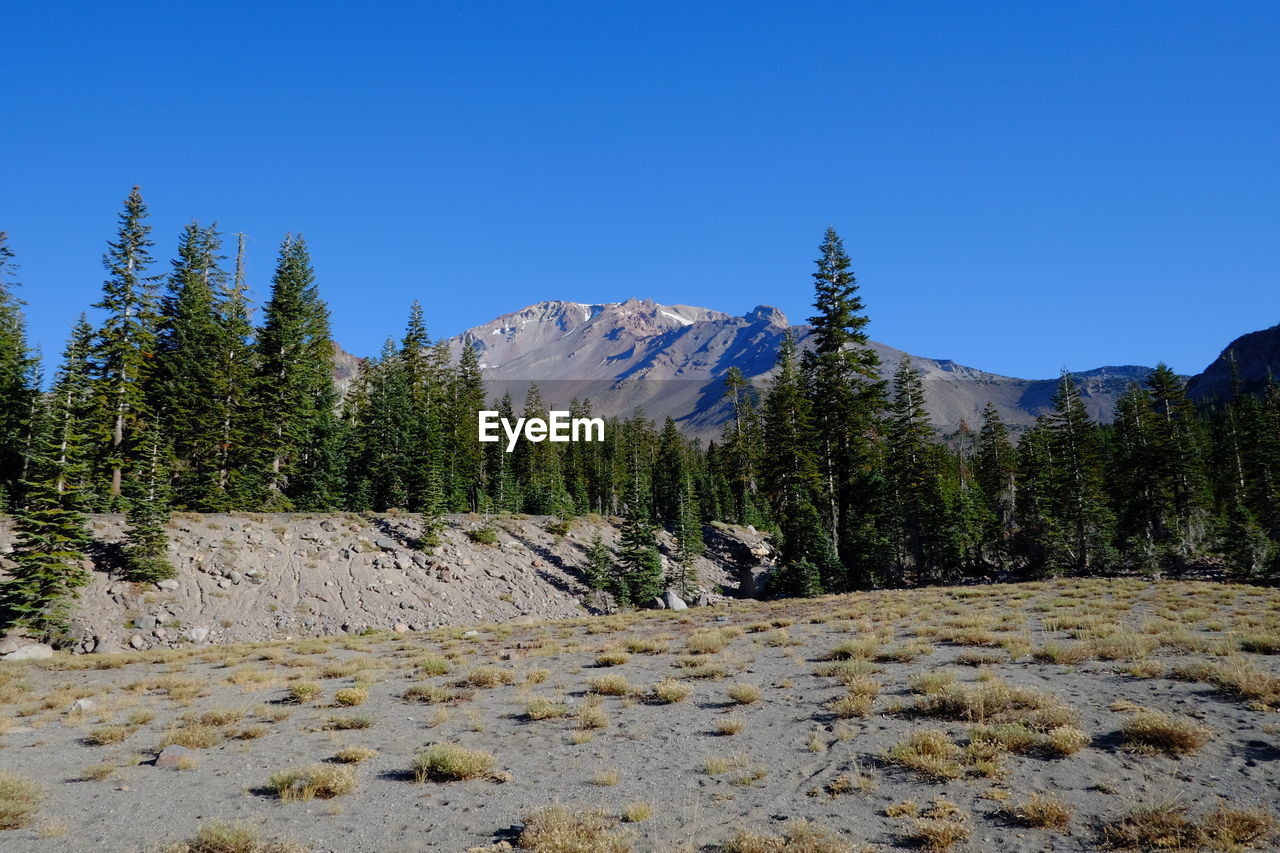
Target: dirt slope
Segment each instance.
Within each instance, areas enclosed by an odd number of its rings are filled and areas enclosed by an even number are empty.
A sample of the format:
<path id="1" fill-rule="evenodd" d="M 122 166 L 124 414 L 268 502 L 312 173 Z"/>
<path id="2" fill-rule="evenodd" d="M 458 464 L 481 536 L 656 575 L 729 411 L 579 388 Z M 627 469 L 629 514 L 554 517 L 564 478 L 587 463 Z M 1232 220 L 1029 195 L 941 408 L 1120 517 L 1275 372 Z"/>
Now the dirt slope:
<path id="1" fill-rule="evenodd" d="M 173 518 L 170 529 L 173 562 L 180 574 L 169 590 L 113 580 L 124 523 L 122 516 L 104 515 L 91 517 L 95 546 L 92 559 L 93 581 L 81 594 L 76 620 L 84 651 L 169 646 L 188 642 L 225 643 L 356 632 L 369 628 L 417 630 L 440 626 L 514 620 L 543 620 L 585 615 L 580 569 L 586 549 L 596 531 L 612 548 L 617 540 L 617 526 L 603 518 L 577 519 L 564 537 L 548 531 L 551 518 L 511 517 L 497 520 L 497 544 L 475 544 L 467 534 L 485 522 L 480 516 L 449 517 L 438 547 L 421 551 L 414 546 L 423 529 L 415 516 L 272 514 L 200 515 L 186 512 Z M 696 566 L 704 588 L 737 593 L 741 575 L 770 553 L 761 536 L 748 529 L 709 528 L 708 557 Z M 0 527 L 0 552 L 11 551 L 13 534 L 7 518 Z M 672 545 L 668 536 L 659 535 L 664 557 Z"/>

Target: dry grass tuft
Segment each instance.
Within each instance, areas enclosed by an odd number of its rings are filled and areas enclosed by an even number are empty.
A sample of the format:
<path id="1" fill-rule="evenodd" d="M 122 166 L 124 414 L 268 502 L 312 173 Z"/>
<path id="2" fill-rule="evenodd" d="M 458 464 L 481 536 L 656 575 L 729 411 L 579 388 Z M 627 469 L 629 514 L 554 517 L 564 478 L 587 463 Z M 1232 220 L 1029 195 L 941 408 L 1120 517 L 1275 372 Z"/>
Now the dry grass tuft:
<path id="1" fill-rule="evenodd" d="M 729 698 L 736 703 L 744 705 L 752 704 L 758 701 L 761 697 L 761 691 L 757 686 L 745 683 L 739 683 L 730 686 L 726 691 Z"/>
<path id="2" fill-rule="evenodd" d="M 160 847 L 160 853 L 306 853 L 310 848 L 304 845 L 277 839 L 263 840 L 256 826 L 246 823 L 229 824 L 220 822 L 206 824 L 199 829 L 194 838 Z"/>
<path id="3" fill-rule="evenodd" d="M 665 678 L 654 685 L 651 696 L 652 700 L 659 704 L 669 704 L 681 702 L 691 694 L 692 689 L 689 685 L 672 678 Z"/>
<path id="4" fill-rule="evenodd" d="M 719 848 L 719 853 L 854 853 L 855 848 L 836 833 L 802 820 L 795 820 L 784 825 L 781 837 L 740 830 L 727 842 Z"/>
<path id="5" fill-rule="evenodd" d="M 338 750 L 333 757 L 333 761 L 338 763 L 349 764 L 361 763 L 374 757 L 379 753 L 375 750 L 367 747 L 357 746 L 347 746 Z"/>
<path id="6" fill-rule="evenodd" d="M 320 799 L 327 799 L 351 793 L 356 788 L 356 779 L 354 771 L 348 767 L 319 764 L 315 764 L 304 768 L 294 768 L 271 775 L 266 787 L 278 798 L 285 801 Z"/>
<path id="7" fill-rule="evenodd" d="M 1069 824 L 1073 813 L 1073 806 L 1055 795 L 1035 793 L 1024 803 L 1007 807 L 1002 811 L 1009 820 L 1031 828 L 1064 831 Z"/>
<path id="8" fill-rule="evenodd" d="M 469 750 L 457 744 L 445 742 L 432 745 L 416 756 L 413 762 L 413 769 L 418 782 L 423 782 L 428 780 L 441 782 L 458 781 L 485 777 L 491 774 L 496 760 L 492 754 L 481 750 Z"/>
<path id="9" fill-rule="evenodd" d="M 37 783 L 12 773 L 0 771 L 0 830 L 16 829 L 26 825 L 40 809 L 44 796 L 43 790 Z"/>
<path id="10" fill-rule="evenodd" d="M 525 825 L 518 839 L 518 848 L 536 853 L 627 853 L 633 848 L 629 835 L 618 832 L 616 822 L 600 811 L 571 809 L 563 805 L 555 804 L 526 815 Z"/>
<path id="11" fill-rule="evenodd" d="M 925 778 L 941 781 L 959 778 L 965 774 L 965 769 L 960 760 L 963 750 L 942 730 L 918 730 L 910 734 L 907 738 L 891 747 L 886 756 L 888 762 L 910 769 Z"/>
<path id="12" fill-rule="evenodd" d="M 589 679 L 588 682 L 591 692 L 601 695 L 612 696 L 624 696 L 630 694 L 633 689 L 625 677 L 618 674 L 608 674 Z"/>
<path id="13" fill-rule="evenodd" d="M 1143 710 L 1137 712 L 1121 727 L 1120 732 L 1127 746 L 1140 751 L 1161 752 L 1171 755 L 1182 755 L 1193 754 L 1208 742 L 1212 735 L 1211 730 L 1188 718 L 1173 716 L 1159 711 Z"/>

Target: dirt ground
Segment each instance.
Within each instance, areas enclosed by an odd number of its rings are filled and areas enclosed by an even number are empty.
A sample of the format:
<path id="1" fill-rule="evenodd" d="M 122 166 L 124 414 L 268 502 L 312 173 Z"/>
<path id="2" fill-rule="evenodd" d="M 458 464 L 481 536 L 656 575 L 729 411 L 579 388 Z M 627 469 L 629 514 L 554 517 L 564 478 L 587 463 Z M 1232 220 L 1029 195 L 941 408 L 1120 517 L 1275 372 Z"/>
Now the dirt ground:
<path id="1" fill-rule="evenodd" d="M 152 851 L 225 821 L 245 822 L 249 835 L 290 840 L 315 851 L 497 850 L 508 844 L 535 850 L 829 851 L 920 847 L 974 851 L 1082 851 L 1104 849 L 1276 849 L 1270 824 L 1280 796 L 1280 674 L 1280 593 L 1224 583 L 1065 580 L 1032 584 L 878 592 L 771 603 L 740 601 L 696 609 L 620 614 L 530 625 L 486 624 L 398 635 L 386 631 L 324 638 L 0 663 L 0 768 L 39 786 L 38 807 L 16 828 L 0 832 L 0 851 Z M 268 784 L 274 773 L 309 766 L 353 777 L 318 789 L 315 799 L 282 798 Z M 424 780 L 415 778 L 415 757 L 442 743 L 490 753 L 472 780 L 443 781 L 466 760 L 423 762 Z M 154 765 L 166 741 L 192 747 L 175 768 Z M 555 803 L 595 816 L 593 827 L 544 810 Z M 345 746 L 373 750 L 359 763 L 341 764 L 333 757 Z M 528 829 L 566 821 L 558 842 Z"/>

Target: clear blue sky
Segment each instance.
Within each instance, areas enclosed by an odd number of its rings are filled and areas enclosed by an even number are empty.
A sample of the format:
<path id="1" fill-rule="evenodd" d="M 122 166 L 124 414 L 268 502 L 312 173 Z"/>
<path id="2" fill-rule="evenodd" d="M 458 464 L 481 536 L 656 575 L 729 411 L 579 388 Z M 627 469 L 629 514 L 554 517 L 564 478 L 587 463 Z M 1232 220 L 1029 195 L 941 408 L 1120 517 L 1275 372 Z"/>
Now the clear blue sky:
<path id="1" fill-rule="evenodd" d="M 859 272 L 875 338 L 913 352 L 1019 376 L 1164 359 L 1182 372 L 1198 372 L 1236 335 L 1280 322 L 1280 3 L 1273 2 L 737 3 L 227 3 L 26 2 L 6 4 L 0 43 L 0 223 L 19 255 L 33 337 L 56 355 L 76 314 L 98 296 L 101 254 L 130 185 L 142 185 L 166 264 L 181 224 L 195 218 L 249 233 L 251 283 L 264 294 L 278 241 L 289 230 L 306 233 L 340 344 L 363 355 L 400 330 L 411 299 L 423 301 L 433 335 L 446 336 L 537 300 L 614 301 L 637 295 L 742 313 L 759 303 L 775 304 L 797 321 L 809 314 L 811 261 L 825 225 L 839 228 Z"/>

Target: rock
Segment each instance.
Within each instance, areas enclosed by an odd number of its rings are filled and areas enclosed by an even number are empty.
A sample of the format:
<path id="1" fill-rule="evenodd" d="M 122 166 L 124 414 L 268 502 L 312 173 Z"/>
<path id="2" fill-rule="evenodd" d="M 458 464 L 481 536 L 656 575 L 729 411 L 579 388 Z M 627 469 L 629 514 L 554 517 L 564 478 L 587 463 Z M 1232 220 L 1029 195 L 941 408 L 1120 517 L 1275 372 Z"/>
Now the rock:
<path id="1" fill-rule="evenodd" d="M 151 615 L 143 615 L 134 619 L 134 626 L 137 630 L 150 632 L 154 630 L 158 625 L 158 621 L 156 617 Z"/>
<path id="2" fill-rule="evenodd" d="M 210 629 L 205 627 L 193 627 L 185 632 L 184 636 L 192 642 L 197 644 L 205 642 L 209 638 Z"/>
<path id="3" fill-rule="evenodd" d="M 662 597 L 656 597 L 650 601 L 649 607 L 652 609 L 656 609 L 661 610 L 666 608 L 666 605 Z"/>
<path id="4" fill-rule="evenodd" d="M 541 559 L 534 558 L 531 562 L 531 566 L 535 568 L 543 567 L 544 563 Z"/>
<path id="5" fill-rule="evenodd" d="M 402 634 L 410 632 L 410 627 L 404 623 L 396 623 L 393 627 L 393 631 L 398 634 Z"/>
<path id="6" fill-rule="evenodd" d="M 66 710 L 67 714 L 78 713 L 87 713 L 92 711 L 96 708 L 96 704 L 92 699 L 86 698 L 81 698 L 72 703 Z"/>
<path id="7" fill-rule="evenodd" d="M 143 650 L 146 646 L 146 641 L 141 635 L 135 634 L 129 639 L 129 645 L 136 650 Z"/>
<path id="8" fill-rule="evenodd" d="M 178 589 L 179 583 L 177 579 L 171 579 L 164 579 L 155 585 L 160 589 L 170 591 Z"/>
<path id="9" fill-rule="evenodd" d="M 193 755 L 192 750 L 176 744 L 172 744 L 164 748 L 157 756 L 155 762 L 155 766 L 159 768 L 177 768 L 184 759 L 190 759 Z"/>
<path id="10" fill-rule="evenodd" d="M 153 632 L 153 636 L 160 640 L 163 640 L 167 638 L 167 630 L 162 627 L 158 627 Z"/>
<path id="11" fill-rule="evenodd" d="M 716 622 L 724 622 L 728 621 L 728 616 L 723 614 L 716 616 Z"/>
<path id="12" fill-rule="evenodd" d="M 674 589 L 669 589 L 665 592 L 664 603 L 667 609 L 676 610 L 682 610 L 687 609 L 687 605 L 679 596 Z"/>
<path id="13" fill-rule="evenodd" d="M 463 638 L 473 638 L 478 636 L 479 632 L 475 630 L 467 630 L 462 635 Z"/>
<path id="14" fill-rule="evenodd" d="M 7 655 L 16 651 L 20 648 L 20 644 L 18 640 L 12 637 L 6 637 L 0 640 L 0 655 Z"/>
<path id="15" fill-rule="evenodd" d="M 229 589 L 232 585 L 231 580 L 223 579 L 217 582 L 217 586 L 221 589 Z"/>
<path id="16" fill-rule="evenodd" d="M 397 570 L 406 571 L 410 569 L 413 565 L 412 560 L 402 556 L 397 556 L 394 561 L 394 565 Z"/>
<path id="17" fill-rule="evenodd" d="M 232 584 L 237 585 L 244 580 L 244 575 L 237 571 L 231 571 L 229 577 Z"/>
<path id="18" fill-rule="evenodd" d="M 375 534 L 373 538 L 373 544 L 377 547 L 385 551 L 395 551 L 400 547 L 399 543 L 387 536 L 380 534 Z"/>
<path id="19" fill-rule="evenodd" d="M 701 607 L 709 606 L 710 600 L 706 591 L 701 591 L 696 601 L 696 606 Z"/>

